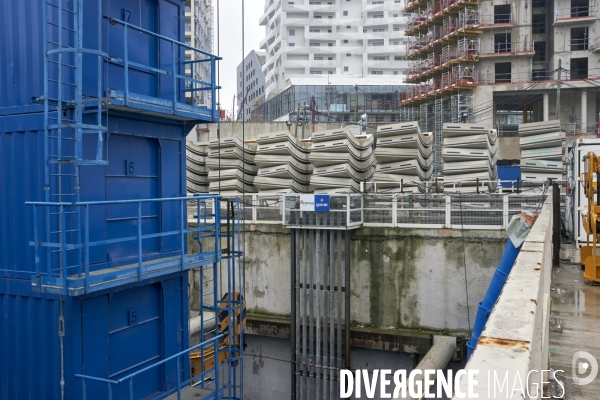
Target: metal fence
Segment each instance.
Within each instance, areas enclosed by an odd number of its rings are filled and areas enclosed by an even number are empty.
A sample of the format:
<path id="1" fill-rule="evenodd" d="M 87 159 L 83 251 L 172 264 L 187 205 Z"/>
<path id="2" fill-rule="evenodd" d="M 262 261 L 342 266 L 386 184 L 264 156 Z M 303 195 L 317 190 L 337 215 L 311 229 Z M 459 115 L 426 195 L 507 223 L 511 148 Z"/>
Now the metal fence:
<path id="1" fill-rule="evenodd" d="M 505 229 L 512 217 L 524 211 L 531 212 L 539 211 L 546 195 L 541 187 L 521 193 L 425 193 L 392 193 L 388 194 L 374 193 L 331 195 L 332 210 L 327 217 L 322 213 L 304 211 L 301 216 L 298 204 L 299 194 L 266 195 L 254 194 L 243 196 L 242 224 L 274 224 L 287 226 L 299 224 L 333 228 L 365 226 L 376 227 L 427 228 L 496 230 Z M 563 194 L 561 201 L 561 212 L 565 210 Z M 224 215 L 225 209 L 220 213 Z"/>

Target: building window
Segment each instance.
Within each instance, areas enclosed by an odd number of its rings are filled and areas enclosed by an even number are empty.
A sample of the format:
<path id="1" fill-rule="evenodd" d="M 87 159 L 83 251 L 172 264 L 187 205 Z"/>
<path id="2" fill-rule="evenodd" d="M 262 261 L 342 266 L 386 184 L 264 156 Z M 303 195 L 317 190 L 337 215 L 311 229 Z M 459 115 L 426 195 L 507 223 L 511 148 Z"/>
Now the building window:
<path id="1" fill-rule="evenodd" d="M 546 14 L 533 14 L 532 17 L 532 33 L 537 34 L 542 34 L 546 33 Z"/>
<path id="2" fill-rule="evenodd" d="M 544 41 L 536 41 L 538 42 L 534 42 L 534 49 L 535 53 L 533 59 L 534 63 L 536 61 L 545 61 L 546 59 L 546 42 Z"/>
<path id="3" fill-rule="evenodd" d="M 322 74 L 322 71 L 310 71 L 310 74 L 318 75 Z"/>
<path id="4" fill-rule="evenodd" d="M 344 66 L 344 72 L 348 72 L 349 71 L 349 67 L 348 66 Z"/>
<path id="5" fill-rule="evenodd" d="M 348 16 L 348 11 L 343 11 L 343 16 Z"/>
<path id="6" fill-rule="evenodd" d="M 315 47 L 319 47 L 320 45 L 320 43 L 316 42 L 310 42 L 309 46 Z"/>
<path id="7" fill-rule="evenodd" d="M 571 51 L 588 50 L 588 27 L 579 27 L 577 28 L 571 28 Z"/>
<path id="8" fill-rule="evenodd" d="M 289 45 L 288 43 L 289 47 L 294 47 L 295 45 L 295 43 L 289 43 Z"/>
<path id="9" fill-rule="evenodd" d="M 346 26 L 347 29 L 351 29 L 351 26 Z"/>
<path id="10" fill-rule="evenodd" d="M 400 73 L 397 71 L 393 71 L 393 75 L 397 75 Z"/>
<path id="11" fill-rule="evenodd" d="M 502 23 L 510 23 L 511 21 L 511 8 L 510 4 L 505 4 L 501 5 L 495 5 L 494 8 L 494 22 L 495 24 Z"/>
<path id="12" fill-rule="evenodd" d="M 348 40 L 342 40 L 344 41 L 342 42 L 347 44 L 348 42 Z"/>
<path id="13" fill-rule="evenodd" d="M 319 57 L 315 56 L 314 59 L 316 61 L 322 61 L 323 59 L 323 57 Z"/>
<path id="14" fill-rule="evenodd" d="M 385 16 L 382 14 L 377 14 L 373 15 L 373 18 L 382 18 Z"/>
<path id="15" fill-rule="evenodd" d="M 350 53 L 346 53 L 346 56 L 349 57 L 352 55 Z"/>
<path id="16" fill-rule="evenodd" d="M 375 33 L 384 32 L 384 29 L 382 28 L 376 28 L 378 29 L 373 29 L 374 34 Z"/>
<path id="17" fill-rule="evenodd" d="M 330 15 L 329 14 L 328 19 L 333 19 L 333 17 L 334 16 Z"/>
<path id="18" fill-rule="evenodd" d="M 289 32 L 289 36 L 295 36 L 295 29 L 290 29 Z"/>
<path id="19" fill-rule="evenodd" d="M 332 43 L 328 43 L 328 46 L 331 47 L 335 44 Z"/>
<path id="20" fill-rule="evenodd" d="M 320 33 L 320 29 L 309 29 L 309 32 L 312 33 Z"/>
<path id="21" fill-rule="evenodd" d="M 382 41 L 378 42 L 374 42 L 373 41 L 372 46 L 377 47 L 384 46 L 384 42 Z"/>
<path id="22" fill-rule="evenodd" d="M 511 63 L 509 62 L 503 62 L 499 63 L 495 63 L 495 83 L 511 82 Z"/>
<path id="23" fill-rule="evenodd" d="M 374 75 L 383 75 L 383 71 L 371 71 L 371 74 Z"/>
<path id="24" fill-rule="evenodd" d="M 385 61 L 386 59 L 386 57 L 373 57 L 373 60 L 378 61 Z"/>
<path id="25" fill-rule="evenodd" d="M 583 58 L 571 58 L 570 69 L 570 79 L 588 79 L 588 57 Z"/>
<path id="26" fill-rule="evenodd" d="M 512 48 L 511 47 L 511 32 L 506 32 L 504 33 L 499 33 L 494 35 L 494 53 L 504 53 L 511 52 Z"/>
<path id="27" fill-rule="evenodd" d="M 321 2 L 316 2 L 312 1 L 314 2 L 309 2 L 310 5 L 321 5 Z"/>
<path id="28" fill-rule="evenodd" d="M 399 14 L 393 14 L 394 19 L 395 18 L 398 18 L 399 16 Z"/>
<path id="29" fill-rule="evenodd" d="M 541 7 L 545 8 L 546 6 L 546 0 L 532 0 L 532 7 Z"/>
<path id="30" fill-rule="evenodd" d="M 398 27 L 394 27 L 394 31 L 397 32 L 401 31 L 400 30 L 400 28 Z"/>
<path id="31" fill-rule="evenodd" d="M 582 17 L 586 17 L 590 15 L 590 13 L 589 0 L 571 0 L 571 10 L 570 14 L 571 18 Z"/>
<path id="32" fill-rule="evenodd" d="M 405 57 L 403 56 L 394 56 L 394 60 L 397 61 L 401 61 L 405 60 Z"/>
<path id="33" fill-rule="evenodd" d="M 399 43 L 398 41 L 394 41 L 393 44 L 394 45 L 396 46 L 400 44 Z"/>
<path id="34" fill-rule="evenodd" d="M 544 69 L 539 69 L 535 70 L 532 70 L 532 80 L 535 81 L 542 81 L 547 79 L 547 71 Z"/>

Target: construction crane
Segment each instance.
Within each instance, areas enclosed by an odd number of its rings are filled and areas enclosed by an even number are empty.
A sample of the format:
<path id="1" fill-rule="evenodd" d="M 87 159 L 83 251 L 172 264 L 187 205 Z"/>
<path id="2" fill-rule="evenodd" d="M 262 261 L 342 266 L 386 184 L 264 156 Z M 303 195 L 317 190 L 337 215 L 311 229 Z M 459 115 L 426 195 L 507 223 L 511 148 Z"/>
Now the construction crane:
<path id="1" fill-rule="evenodd" d="M 584 194 L 588 201 L 588 212 L 581 214 L 583 226 L 586 232 L 587 244 L 580 249 L 580 261 L 584 266 L 584 278 L 589 281 L 600 282 L 600 258 L 597 254 L 598 233 L 600 232 L 600 223 L 599 219 L 600 209 L 600 192 L 598 189 L 598 182 L 600 182 L 600 159 L 595 153 L 591 152 L 583 157 L 584 165 L 584 172 L 580 175 L 580 180 L 583 186 Z M 594 174 L 596 177 L 596 182 L 594 182 Z"/>

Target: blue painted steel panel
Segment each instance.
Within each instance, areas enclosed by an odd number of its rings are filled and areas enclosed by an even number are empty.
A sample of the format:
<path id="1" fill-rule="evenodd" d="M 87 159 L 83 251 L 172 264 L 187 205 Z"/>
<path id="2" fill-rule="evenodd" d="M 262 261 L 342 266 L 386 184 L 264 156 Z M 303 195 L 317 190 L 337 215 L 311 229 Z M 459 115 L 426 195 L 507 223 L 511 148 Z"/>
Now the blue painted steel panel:
<path id="1" fill-rule="evenodd" d="M 43 106 L 32 103 L 31 98 L 43 95 L 43 1 L 1 0 L 0 6 L 3 11 L 0 15 L 0 87 L 4 89 L 0 95 L 0 115 L 41 111 Z M 102 24 L 101 50 L 112 56 L 123 58 L 123 29 L 121 25 L 109 24 L 108 16 L 121 20 L 126 19 L 133 25 L 184 43 L 184 2 L 180 0 L 101 0 L 103 13 Z M 157 46 L 158 41 L 146 34 L 129 29 L 128 36 L 130 61 L 171 71 L 173 55 L 169 44 L 163 41 Z M 155 73 L 134 68 L 129 75 L 130 90 L 135 93 L 172 100 L 173 87 L 172 79 Z M 83 18 L 85 30 L 83 37 L 84 48 L 98 49 L 98 0 L 85 0 Z M 83 58 L 84 65 L 83 94 L 95 94 L 97 89 L 97 56 L 86 54 Z M 124 90 L 123 67 L 103 61 L 103 77 L 108 77 L 108 81 L 103 81 L 103 90 L 110 88 Z M 177 47 L 176 54 L 179 74 L 183 73 L 184 48 Z M 56 23 L 58 18 L 56 7 L 47 6 L 49 22 Z M 72 29 L 74 23 L 69 13 L 63 12 L 63 25 Z M 65 68 L 62 73 L 66 81 L 73 81 L 72 70 Z M 48 40 L 56 41 L 58 33 L 54 27 L 48 31 Z M 63 64 L 71 63 L 74 55 L 64 54 Z M 63 7 L 73 7 L 73 2 L 63 1 Z M 184 101 L 184 94 L 179 92 L 179 101 Z M 56 6 L 59 0 L 47 0 Z M 64 87 L 64 94 L 74 90 Z M 71 40 L 66 34 L 62 37 L 66 41 Z"/>
<path id="2" fill-rule="evenodd" d="M 109 166 L 81 166 L 81 201 L 109 200 L 118 198 L 129 199 L 155 198 L 185 195 L 185 158 L 184 153 L 185 139 L 184 126 L 116 117 L 110 117 L 108 123 L 110 133 L 108 140 L 109 146 Z M 18 116 L 0 116 L 0 194 L 3 200 L 0 210 L 0 275 L 29 279 L 35 270 L 34 249 L 28 242 L 33 239 L 33 220 L 32 209 L 23 205 L 27 201 L 44 201 L 44 157 L 43 122 L 42 113 Z M 172 203 L 161 207 L 155 204 L 145 206 L 144 233 L 156 232 L 161 229 L 176 227 L 180 222 L 181 211 Z M 125 213 L 131 206 L 96 207 L 90 211 L 92 226 L 89 240 L 100 240 L 110 237 L 111 222 L 106 223 L 106 218 L 127 217 Z M 121 249 L 113 254 L 100 247 L 94 248 L 90 259 L 91 263 L 104 263 L 110 260 L 121 259 L 127 255 L 133 257 L 136 244 L 129 241 L 129 249 Z M 167 252 L 180 249 L 180 241 L 174 237 L 161 243 L 158 239 L 143 241 L 147 253 Z M 134 161 L 134 174 L 125 175 L 125 160 Z M 122 229 L 127 221 L 115 222 L 115 229 Z M 87 151 L 93 151 L 94 145 L 88 142 Z M 41 229 L 45 229 L 43 218 L 39 218 Z M 51 187 L 56 187 L 56 180 L 51 178 Z M 63 172 L 69 172 L 69 168 L 65 166 Z M 65 192 L 73 190 L 66 187 Z"/>
<path id="3" fill-rule="evenodd" d="M 143 285 L 130 285 L 118 290 L 78 297 L 64 297 L 65 332 L 65 399 L 82 399 L 82 382 L 73 375 L 82 372 L 105 378 L 117 378 L 142 368 L 188 347 L 187 307 L 188 274 L 177 274 Z M 60 400 L 60 346 L 58 334 L 59 296 L 32 294 L 29 281 L 0 278 L 0 338 L 0 399 Z M 176 383 L 176 364 L 169 362 L 166 366 L 150 370 L 134 379 L 134 398 L 145 398 L 148 394 L 173 388 Z M 107 385 L 87 381 L 88 399 L 107 399 Z M 128 399 L 129 393 L 127 385 L 113 389 L 113 399 Z M 186 359 L 180 371 L 182 378 L 188 377 L 189 364 Z M 137 320 L 133 323 L 131 310 L 136 311 Z"/>
<path id="4" fill-rule="evenodd" d="M 7 282 L 0 279 L 0 311 L 2 315 L 0 322 L 0 399 L 36 400 L 41 398 L 48 399 L 59 399 L 60 363 L 58 335 L 58 321 L 56 317 L 58 313 L 58 303 L 52 299 L 25 297 L 21 295 L 1 293 L 3 284 L 17 286 L 18 282 Z M 26 285 L 30 286 L 29 282 L 24 281 Z"/>

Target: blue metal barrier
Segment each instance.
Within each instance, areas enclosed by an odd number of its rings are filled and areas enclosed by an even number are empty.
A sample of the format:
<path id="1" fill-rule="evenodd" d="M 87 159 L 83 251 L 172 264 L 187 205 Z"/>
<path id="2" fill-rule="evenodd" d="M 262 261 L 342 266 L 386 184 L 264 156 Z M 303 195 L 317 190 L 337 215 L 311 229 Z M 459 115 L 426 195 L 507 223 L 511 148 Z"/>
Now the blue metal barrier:
<path id="1" fill-rule="evenodd" d="M 85 202 L 25 202 L 32 207 L 34 217 L 33 240 L 28 243 L 35 248 L 35 259 L 36 273 L 32 280 L 33 287 L 40 291 L 69 295 L 79 295 L 124 284 L 218 262 L 222 258 L 219 250 L 203 251 L 201 240 L 206 239 L 210 242 L 214 242 L 214 249 L 219 249 L 218 239 L 222 237 L 219 224 L 214 221 L 221 221 L 220 206 L 213 206 L 219 202 L 220 195 L 199 195 L 191 197 Z M 136 210 L 134 215 L 128 215 L 127 219 L 136 221 L 137 235 L 97 240 L 90 240 L 90 230 L 105 229 L 106 225 L 100 226 L 90 222 L 90 209 L 97 207 L 104 208 L 119 205 L 134 205 Z M 151 203 L 176 203 L 179 210 L 179 229 L 144 233 L 142 223 L 143 216 L 142 206 Z M 130 243 L 137 262 L 131 262 L 132 257 L 92 263 L 90 257 L 91 250 L 100 246 L 114 245 L 118 243 Z M 144 241 L 158 238 L 179 237 L 179 249 L 155 253 L 144 253 Z M 188 255 L 187 248 L 188 234 L 193 234 L 201 249 L 196 253 Z M 194 204 L 195 214 L 190 222 L 196 227 L 189 227 L 188 206 L 190 202 Z M 83 218 L 68 221 L 67 216 L 79 213 Z M 49 223 L 52 217 L 58 217 L 58 223 Z M 39 225 L 45 225 L 43 230 Z"/>

